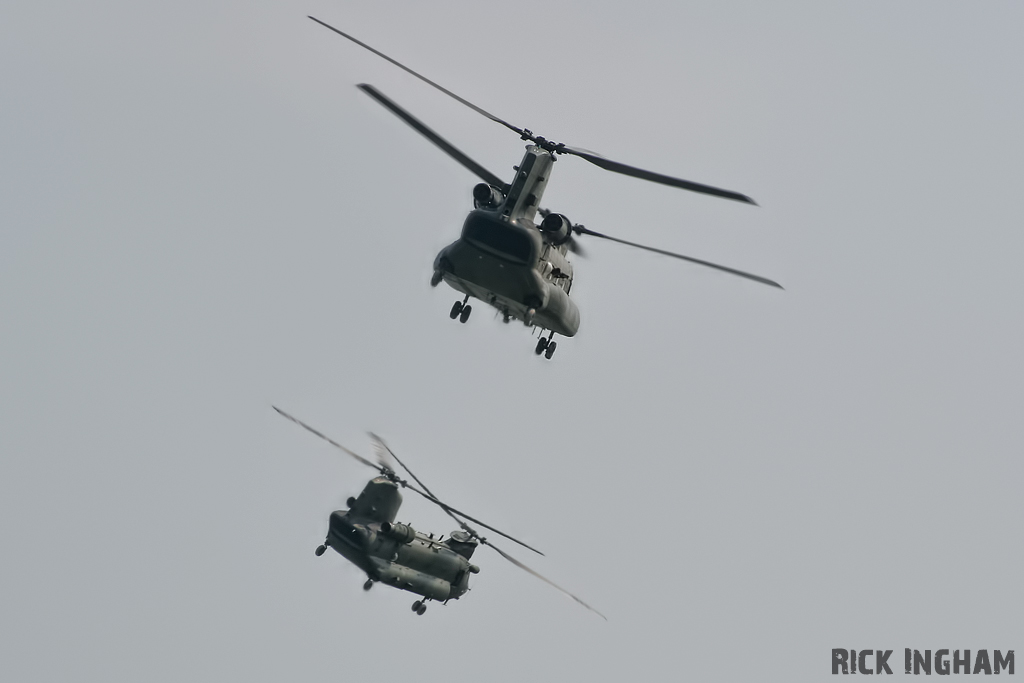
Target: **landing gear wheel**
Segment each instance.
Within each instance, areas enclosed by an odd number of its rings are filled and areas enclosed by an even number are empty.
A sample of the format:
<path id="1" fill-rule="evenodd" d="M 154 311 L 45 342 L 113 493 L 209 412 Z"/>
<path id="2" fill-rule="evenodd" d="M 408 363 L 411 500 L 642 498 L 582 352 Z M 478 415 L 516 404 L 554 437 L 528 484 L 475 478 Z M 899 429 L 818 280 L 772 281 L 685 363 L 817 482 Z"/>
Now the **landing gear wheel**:
<path id="1" fill-rule="evenodd" d="M 363 585 L 363 590 L 366 591 L 370 591 L 374 584 L 374 582 L 372 579 L 368 579 Z"/>
<path id="2" fill-rule="evenodd" d="M 472 311 L 472 305 L 463 305 L 459 318 L 460 323 L 466 323 L 469 318 Z"/>
<path id="3" fill-rule="evenodd" d="M 321 545 L 317 547 L 315 551 L 315 555 L 318 557 L 322 556 L 326 550 L 326 545 Z"/>
<path id="4" fill-rule="evenodd" d="M 440 271 L 435 271 L 431 277 L 430 284 L 432 287 L 436 287 L 440 283 L 443 278 L 443 273 Z"/>
<path id="5" fill-rule="evenodd" d="M 427 608 L 426 604 L 421 604 L 419 608 L 415 612 L 419 615 L 423 615 L 425 612 Z"/>
<path id="6" fill-rule="evenodd" d="M 419 613 L 420 608 L 423 607 L 423 603 L 419 601 L 415 601 L 412 605 L 412 611 Z"/>
<path id="7" fill-rule="evenodd" d="M 535 348 L 535 354 L 540 355 L 544 352 L 548 345 L 548 340 L 543 337 L 539 339 Z"/>
<path id="8" fill-rule="evenodd" d="M 553 355 L 555 351 L 557 346 L 557 342 L 550 341 L 547 345 L 545 352 L 545 358 L 550 360 Z"/>
<path id="9" fill-rule="evenodd" d="M 459 317 L 463 309 L 463 303 L 457 300 L 453 305 L 450 312 L 450 318 L 453 320 Z"/>

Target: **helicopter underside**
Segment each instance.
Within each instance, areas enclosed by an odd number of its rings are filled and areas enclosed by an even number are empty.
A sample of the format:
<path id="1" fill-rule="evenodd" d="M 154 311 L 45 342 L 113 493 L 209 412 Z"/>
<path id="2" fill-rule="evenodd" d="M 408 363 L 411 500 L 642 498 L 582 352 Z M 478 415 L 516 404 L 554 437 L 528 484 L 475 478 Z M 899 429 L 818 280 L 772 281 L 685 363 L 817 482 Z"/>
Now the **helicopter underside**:
<path id="1" fill-rule="evenodd" d="M 566 337 L 573 337 L 579 329 L 579 310 L 566 291 L 553 282 L 542 277 L 538 271 L 529 265 L 510 262 L 460 240 L 439 253 L 434 268 L 441 274 L 444 281 L 455 290 L 489 304 L 503 314 L 506 319 L 515 319 Z"/>
<path id="2" fill-rule="evenodd" d="M 380 537 L 378 524 L 355 522 L 340 510 L 331 515 L 326 544 L 366 573 L 369 580 L 414 593 L 429 599 L 441 601 L 458 598 L 468 590 L 467 575 L 463 568 L 469 564 L 447 548 L 439 549 L 418 540 L 403 545 Z"/>
<path id="3" fill-rule="evenodd" d="M 376 557 L 353 545 L 345 539 L 332 532 L 328 534 L 327 545 L 365 572 L 371 581 L 382 583 L 389 586 L 414 593 L 430 599 L 441 601 L 459 597 L 459 593 L 453 594 L 452 587 L 448 581 L 405 566 Z"/>
<path id="4" fill-rule="evenodd" d="M 433 600 L 444 601 L 450 598 L 459 598 L 458 594 L 453 594 L 451 584 L 443 579 L 394 562 L 390 562 L 376 558 L 369 558 L 376 567 L 376 572 L 371 577 L 384 584 L 420 595 Z"/>

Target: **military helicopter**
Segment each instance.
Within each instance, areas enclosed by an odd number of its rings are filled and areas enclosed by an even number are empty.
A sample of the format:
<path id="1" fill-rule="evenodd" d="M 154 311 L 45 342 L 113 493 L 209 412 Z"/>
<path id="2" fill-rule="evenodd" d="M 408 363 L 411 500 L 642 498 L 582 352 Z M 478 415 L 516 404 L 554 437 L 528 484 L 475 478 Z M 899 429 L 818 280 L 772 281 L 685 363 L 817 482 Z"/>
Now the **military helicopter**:
<path id="1" fill-rule="evenodd" d="M 371 434 L 377 457 L 375 463 L 353 452 L 297 418 L 274 406 L 275 411 L 349 455 L 361 463 L 377 470 L 380 474 L 368 482 L 358 497 L 350 497 L 347 502 L 348 509 L 331 512 L 326 541 L 315 549 L 316 556 L 322 556 L 330 547 L 365 572 L 368 578 L 363 587 L 369 591 L 377 582 L 423 596 L 412 604 L 412 610 L 419 615 L 425 614 L 428 600 L 441 601 L 456 600 L 469 591 L 469 576 L 480 572 L 479 566 L 469 563 L 478 545 L 486 545 L 510 562 L 552 586 L 584 607 L 606 619 L 603 614 L 499 548 L 469 525 L 466 519 L 541 555 L 540 551 L 440 501 L 408 468 L 378 436 Z M 438 506 L 458 523 L 460 529 L 452 532 L 447 539 L 415 531 L 411 525 L 395 522 L 402 500 L 399 488 L 411 490 Z M 408 473 L 418 487 L 400 478 L 396 472 L 395 463 Z"/>
<path id="2" fill-rule="evenodd" d="M 449 316 L 465 324 L 471 313 L 470 297 L 489 303 L 503 315 L 504 323 L 516 318 L 540 332 L 534 353 L 551 358 L 557 346 L 553 335 L 574 336 L 580 325 L 580 312 L 570 297 L 574 274 L 567 252 L 581 252 L 574 237 L 588 235 L 687 261 L 781 289 L 779 284 L 767 278 L 695 258 L 613 237 L 571 222 L 566 216 L 539 207 L 557 155 L 574 155 L 607 170 L 674 187 L 755 205 L 750 196 L 649 171 L 608 159 L 596 153 L 552 141 L 500 119 L 354 37 L 310 15 L 310 19 L 379 56 L 487 118 L 513 131 L 530 143 L 511 183 L 507 183 L 465 154 L 373 86 L 365 83 L 356 86 L 484 181 L 473 188 L 474 207 L 465 220 L 460 238 L 445 248 L 435 258 L 431 286 L 437 286 L 442 280 L 465 297 L 453 304 Z"/>

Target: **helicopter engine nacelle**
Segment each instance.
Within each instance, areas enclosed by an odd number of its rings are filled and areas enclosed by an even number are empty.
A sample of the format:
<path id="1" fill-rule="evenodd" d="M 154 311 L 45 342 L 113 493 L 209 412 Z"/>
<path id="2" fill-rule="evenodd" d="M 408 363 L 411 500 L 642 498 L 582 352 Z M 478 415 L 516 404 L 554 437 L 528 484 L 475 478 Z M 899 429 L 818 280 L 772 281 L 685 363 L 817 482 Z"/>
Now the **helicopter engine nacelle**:
<path id="1" fill-rule="evenodd" d="M 413 541 L 416 536 L 416 532 L 411 526 L 399 523 L 382 522 L 381 527 L 381 533 L 388 538 L 403 544 L 407 544 Z"/>
<path id="2" fill-rule="evenodd" d="M 558 245 L 562 244 L 569 240 L 572 234 L 572 225 L 568 218 L 563 215 L 554 213 L 550 213 L 544 219 L 540 225 L 540 230 L 548 241 L 553 244 Z"/>
<path id="3" fill-rule="evenodd" d="M 473 195 L 475 208 L 496 208 L 504 202 L 505 197 L 500 189 L 485 183 L 478 183 L 473 190 Z"/>

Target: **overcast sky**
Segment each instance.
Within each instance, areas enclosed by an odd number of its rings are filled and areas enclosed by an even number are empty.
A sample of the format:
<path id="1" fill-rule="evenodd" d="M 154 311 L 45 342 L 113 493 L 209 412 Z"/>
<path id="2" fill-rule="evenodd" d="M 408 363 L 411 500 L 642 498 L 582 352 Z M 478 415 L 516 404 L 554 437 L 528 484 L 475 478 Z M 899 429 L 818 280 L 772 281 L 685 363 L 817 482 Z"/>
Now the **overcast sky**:
<path id="1" fill-rule="evenodd" d="M 902 671 L 902 648 L 1023 649 L 1022 496 L 1024 170 L 1023 7 L 1017 2 L 471 2 L 222 0 L 38 2 L 0 6 L 0 679 L 13 681 L 550 680 L 828 681 L 831 648 L 892 649 L 894 673 Z M 784 291 L 610 243 L 586 241 L 587 258 L 574 260 L 582 329 L 545 362 L 523 325 L 505 325 L 480 303 L 466 326 L 447 319 L 455 291 L 428 285 L 434 254 L 457 236 L 477 179 L 355 88 L 369 81 L 495 173 L 510 179 L 524 144 L 507 131 L 305 18 L 308 13 L 339 26 L 510 122 L 630 164 L 750 194 L 757 208 L 610 174 L 576 158 L 559 160 L 543 204 L 590 228 L 778 279 Z M 275 403 L 366 455 L 373 429 L 445 500 L 547 552 L 544 558 L 502 547 L 606 613 L 607 623 L 483 548 L 469 595 L 415 617 L 411 594 L 379 586 L 364 594 L 361 573 L 335 553 L 314 557 L 330 515 L 373 474 L 273 413 Z M 440 511 L 408 496 L 398 518 L 421 530 L 448 533 L 453 525 Z"/>

